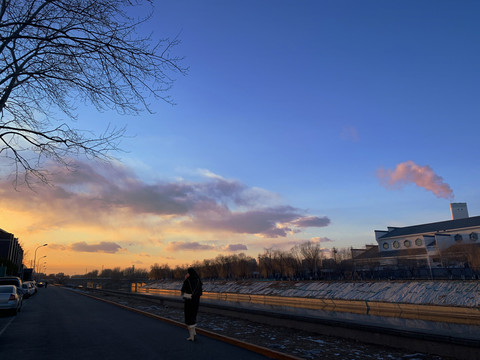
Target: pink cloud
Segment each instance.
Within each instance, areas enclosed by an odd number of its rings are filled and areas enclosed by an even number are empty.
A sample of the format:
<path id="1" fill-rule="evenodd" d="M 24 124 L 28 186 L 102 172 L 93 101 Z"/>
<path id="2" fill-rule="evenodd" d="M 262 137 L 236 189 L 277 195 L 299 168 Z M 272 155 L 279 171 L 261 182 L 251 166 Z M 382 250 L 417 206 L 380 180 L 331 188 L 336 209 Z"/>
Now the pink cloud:
<path id="1" fill-rule="evenodd" d="M 89 244 L 85 242 L 80 242 L 74 243 L 67 247 L 69 250 L 77 252 L 88 252 L 111 253 L 115 253 L 119 251 L 123 247 L 113 242 L 107 242 L 103 241 L 96 244 Z"/>
<path id="2" fill-rule="evenodd" d="M 241 251 L 246 250 L 244 251 L 248 250 L 247 246 L 243 244 L 231 244 L 225 247 L 225 251 L 232 252 Z"/>
<path id="3" fill-rule="evenodd" d="M 329 242 L 333 242 L 335 241 L 327 237 L 312 237 L 310 241 L 314 243 L 322 243 Z"/>
<path id="4" fill-rule="evenodd" d="M 32 227 L 38 231 L 48 224 L 50 228 L 63 228 L 68 225 L 107 226 L 116 226 L 121 219 L 128 218 L 130 223 L 134 219 L 143 218 L 147 215 L 159 221 L 174 222 L 179 226 L 195 230 L 214 231 L 223 231 L 242 234 L 257 234 L 266 237 L 286 237 L 289 232 L 299 232 L 301 228 L 327 226 L 331 221 L 326 217 L 306 216 L 305 211 L 288 205 L 276 205 L 276 197 L 267 191 L 250 187 L 237 181 L 225 179 L 219 176 L 211 177 L 202 182 L 190 182 L 184 181 L 147 183 L 141 179 L 130 169 L 118 163 L 109 164 L 92 162 L 87 163 L 76 161 L 74 165 L 75 171 L 68 171 L 53 167 L 50 172 L 58 174 L 55 180 L 55 186 L 46 186 L 34 192 L 27 189 L 20 191 L 9 191 L 11 184 L 0 183 L 0 201 L 3 206 L 16 210 L 30 213 L 37 221 Z"/>
<path id="5" fill-rule="evenodd" d="M 292 222 L 295 225 L 301 227 L 324 227 L 329 225 L 330 224 L 330 220 L 329 218 L 324 216 L 324 217 L 309 216 L 307 217 L 299 218 Z"/>
<path id="6" fill-rule="evenodd" d="M 430 166 L 420 166 L 411 161 L 407 161 L 397 165 L 395 170 L 378 169 L 378 176 L 383 186 L 388 188 L 393 187 L 400 187 L 400 188 L 409 183 L 413 183 L 420 187 L 432 192 L 439 198 L 453 199 L 453 191 L 447 183 L 443 182 L 443 178 L 434 173 L 434 172 Z"/>
<path id="7" fill-rule="evenodd" d="M 215 249 L 215 247 L 211 245 L 204 245 L 197 242 L 170 242 L 165 249 L 165 250 L 170 251 L 184 251 L 182 250 L 191 251 L 206 251 Z"/>

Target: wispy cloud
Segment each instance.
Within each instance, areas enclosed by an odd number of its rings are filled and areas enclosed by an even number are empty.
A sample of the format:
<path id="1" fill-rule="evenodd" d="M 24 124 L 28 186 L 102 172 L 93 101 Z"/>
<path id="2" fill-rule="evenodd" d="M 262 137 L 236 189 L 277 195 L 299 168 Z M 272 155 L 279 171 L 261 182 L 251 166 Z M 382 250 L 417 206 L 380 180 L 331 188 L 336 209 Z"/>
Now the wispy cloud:
<path id="1" fill-rule="evenodd" d="M 81 252 L 92 252 L 111 253 L 115 253 L 121 249 L 121 246 L 113 242 L 101 242 L 97 244 L 88 244 L 85 242 L 78 242 L 71 245 L 70 248 L 72 251 Z"/>
<path id="2" fill-rule="evenodd" d="M 306 216 L 308 217 L 306 217 L 300 218 L 292 222 L 295 225 L 301 227 L 325 227 L 329 225 L 331 220 L 327 217 Z"/>
<path id="3" fill-rule="evenodd" d="M 171 242 L 166 246 L 165 250 L 170 251 L 204 251 L 213 250 L 216 248 L 212 245 L 209 245 L 201 244 L 198 242 Z"/>
<path id="4" fill-rule="evenodd" d="M 359 137 L 358 132 L 356 128 L 352 126 L 345 126 L 341 129 L 340 138 L 347 141 L 350 141 L 355 142 L 359 141 Z"/>
<path id="5" fill-rule="evenodd" d="M 228 252 L 244 251 L 248 250 L 247 246 L 243 244 L 230 244 L 223 249 Z"/>
<path id="6" fill-rule="evenodd" d="M 276 244 L 288 242 L 307 229 L 329 226 L 331 220 L 326 216 L 318 216 L 285 203 L 280 196 L 267 190 L 249 186 L 234 179 L 227 179 L 206 170 L 191 176 L 197 181 L 181 179 L 165 181 L 143 181 L 131 168 L 119 163 L 106 164 L 93 162 L 75 162 L 75 171 L 55 168 L 49 170 L 56 173 L 54 185 L 38 187 L 32 191 L 26 187 L 13 192 L 10 183 L 0 181 L 0 206 L 8 211 L 11 217 L 24 219 L 15 231 L 22 239 L 48 239 L 49 247 L 44 251 L 51 251 L 50 257 L 81 259 L 83 254 L 88 257 L 87 262 L 99 261 L 95 254 L 114 254 L 126 261 L 151 261 L 162 259 L 178 263 L 188 256 L 191 260 L 228 252 L 255 251 L 269 243 Z"/>
<path id="7" fill-rule="evenodd" d="M 109 253 L 111 254 L 116 253 L 122 249 L 122 247 L 114 242 L 102 241 L 103 242 L 89 244 L 86 242 L 77 242 L 69 245 L 57 244 L 49 244 L 49 249 L 56 250 L 64 251 L 83 252 L 105 253 Z"/>
<path id="8" fill-rule="evenodd" d="M 256 234 L 267 237 L 283 237 L 292 231 L 297 232 L 307 227 L 329 226 L 330 220 L 326 217 L 318 217 L 305 214 L 306 211 L 287 205 L 278 205 L 278 196 L 261 189 L 253 188 L 234 180 L 225 179 L 220 176 L 204 171 L 208 176 L 205 182 L 190 182 L 186 181 L 146 183 L 137 177 L 131 170 L 120 164 L 105 164 L 76 162 L 76 171 L 71 172 L 54 169 L 59 174 L 56 180 L 55 186 L 44 187 L 36 192 L 25 190 L 19 192 L 11 191 L 10 184 L 0 184 L 0 204 L 18 210 L 32 212 L 39 221 L 33 228 L 42 228 L 47 224 L 51 227 L 62 227 L 73 224 L 80 225 L 114 227 L 124 218 L 126 224 L 142 221 L 147 217 L 157 224 L 162 223 L 193 230 L 210 231 L 223 231 L 242 234 Z"/>
<path id="9" fill-rule="evenodd" d="M 387 188 L 400 188 L 409 183 L 413 183 L 420 187 L 432 192 L 439 198 L 453 199 L 453 192 L 449 185 L 443 181 L 443 178 L 436 174 L 429 165 L 423 166 L 418 165 L 412 161 L 407 161 L 397 165 L 395 170 L 386 170 L 382 168 L 378 170 L 378 176 L 381 182 L 381 184 Z"/>
<path id="10" fill-rule="evenodd" d="M 333 242 L 335 241 L 327 237 L 314 237 L 309 240 L 314 243 L 320 243 Z"/>

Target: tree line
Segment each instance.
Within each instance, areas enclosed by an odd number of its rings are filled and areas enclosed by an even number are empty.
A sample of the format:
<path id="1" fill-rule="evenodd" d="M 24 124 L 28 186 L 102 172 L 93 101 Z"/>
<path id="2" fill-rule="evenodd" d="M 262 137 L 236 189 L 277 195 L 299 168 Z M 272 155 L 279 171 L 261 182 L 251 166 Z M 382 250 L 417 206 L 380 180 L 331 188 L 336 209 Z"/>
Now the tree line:
<path id="1" fill-rule="evenodd" d="M 348 247 L 342 248 L 322 249 L 319 243 L 308 241 L 294 247 L 287 251 L 275 249 L 266 249 L 255 258 L 242 253 L 226 255 L 219 255 L 212 259 L 207 259 L 173 267 L 167 264 L 153 264 L 149 270 L 134 267 L 94 270 L 78 277 L 95 278 L 109 278 L 113 280 L 130 280 L 134 281 L 153 280 L 183 280 L 189 266 L 193 266 L 203 279 L 221 279 L 230 280 L 253 279 L 297 280 L 334 280 L 379 279 L 396 279 L 429 278 L 433 279 L 476 278 L 480 275 L 480 248 L 473 246 L 457 245 L 447 250 L 441 251 L 438 259 L 433 259 L 436 266 L 429 266 L 425 259 L 421 260 L 399 258 L 396 263 L 389 266 L 381 265 L 377 259 L 362 265 L 357 264 L 352 259 L 352 249 Z"/>
<path id="2" fill-rule="evenodd" d="M 203 279 L 269 279 L 288 280 L 309 279 L 340 278 L 347 278 L 352 269 L 350 248 L 339 248 L 325 249 L 321 248 L 319 243 L 308 241 L 294 247 L 287 251 L 275 249 L 266 249 L 256 258 L 249 256 L 244 253 L 225 255 L 219 255 L 212 259 L 206 259 L 188 264 L 172 267 L 167 264 L 155 264 L 151 266 L 150 270 L 132 267 L 122 269 L 118 267 L 113 269 L 93 270 L 77 277 L 97 278 L 126 279 L 135 280 L 139 279 L 160 280 L 166 279 L 177 280 L 183 279 L 189 266 L 194 267 Z"/>

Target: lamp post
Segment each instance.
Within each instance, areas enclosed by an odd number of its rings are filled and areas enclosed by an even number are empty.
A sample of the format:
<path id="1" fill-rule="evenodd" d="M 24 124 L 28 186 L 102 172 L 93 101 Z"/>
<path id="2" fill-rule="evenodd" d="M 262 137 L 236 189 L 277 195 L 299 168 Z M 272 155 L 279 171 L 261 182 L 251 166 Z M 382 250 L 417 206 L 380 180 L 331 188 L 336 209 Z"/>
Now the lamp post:
<path id="1" fill-rule="evenodd" d="M 39 264 L 37 265 L 37 269 L 34 269 L 35 272 L 38 273 L 42 270 L 41 269 L 42 265 L 40 263 L 40 259 L 48 257 L 46 255 L 39 258 Z"/>
<path id="2" fill-rule="evenodd" d="M 45 277 L 46 275 L 46 266 L 47 262 L 45 261 L 41 266 L 40 264 L 39 273 L 44 273 Z"/>
<path id="3" fill-rule="evenodd" d="M 41 247 L 47 246 L 48 245 L 47 243 L 39 246 L 35 249 L 34 262 L 33 268 L 34 276 L 34 280 L 35 278 L 35 272 L 36 260 L 36 256 L 37 250 Z"/>

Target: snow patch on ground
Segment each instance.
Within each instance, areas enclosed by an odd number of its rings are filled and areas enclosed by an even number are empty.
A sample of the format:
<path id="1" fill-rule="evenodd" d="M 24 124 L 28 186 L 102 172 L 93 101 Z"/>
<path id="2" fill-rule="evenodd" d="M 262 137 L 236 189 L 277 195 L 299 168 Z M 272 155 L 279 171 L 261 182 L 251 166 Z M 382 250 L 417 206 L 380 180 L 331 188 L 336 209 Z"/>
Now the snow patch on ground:
<path id="1" fill-rule="evenodd" d="M 367 282 L 336 282 L 302 281 L 297 282 L 289 281 L 204 281 L 203 292 L 226 293 L 294 297 L 353 300 L 435 305 L 469 307 L 480 307 L 480 281 L 453 281 L 403 281 L 381 282 L 377 281 Z M 179 281 L 157 281 L 144 286 L 149 288 L 175 290 L 179 290 L 183 283 Z"/>

